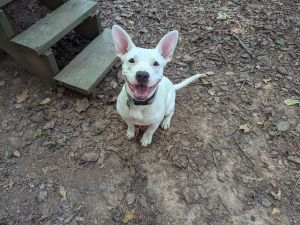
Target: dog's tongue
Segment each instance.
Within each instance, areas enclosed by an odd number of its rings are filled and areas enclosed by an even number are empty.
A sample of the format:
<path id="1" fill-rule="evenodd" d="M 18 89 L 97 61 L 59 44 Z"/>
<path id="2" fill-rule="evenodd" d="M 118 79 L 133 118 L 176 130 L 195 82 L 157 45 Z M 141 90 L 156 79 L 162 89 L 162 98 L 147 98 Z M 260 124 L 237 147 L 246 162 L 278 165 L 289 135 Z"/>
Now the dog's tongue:
<path id="1" fill-rule="evenodd" d="M 134 97 L 137 99 L 142 100 L 146 99 L 149 94 L 149 90 L 147 86 L 145 85 L 136 85 L 134 88 Z"/>

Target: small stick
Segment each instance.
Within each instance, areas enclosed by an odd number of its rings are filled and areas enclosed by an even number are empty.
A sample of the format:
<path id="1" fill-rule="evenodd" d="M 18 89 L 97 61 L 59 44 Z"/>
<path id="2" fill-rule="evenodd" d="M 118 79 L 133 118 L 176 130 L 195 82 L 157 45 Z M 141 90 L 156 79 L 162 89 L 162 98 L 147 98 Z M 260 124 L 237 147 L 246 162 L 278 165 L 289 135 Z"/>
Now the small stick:
<path id="1" fill-rule="evenodd" d="M 218 168 L 218 165 L 215 157 L 214 150 L 212 150 L 212 154 L 214 162 L 216 167 Z"/>
<path id="2" fill-rule="evenodd" d="M 231 215 L 230 211 L 229 210 L 225 204 L 224 203 L 222 199 L 218 193 L 217 195 L 218 197 L 223 206 L 230 215 Z"/>
<path id="3" fill-rule="evenodd" d="M 238 148 L 249 161 L 255 166 L 257 166 L 255 164 L 249 157 L 242 149 L 238 142 L 237 141 L 235 137 L 234 139 L 235 141 L 238 147 Z"/>
<path id="4" fill-rule="evenodd" d="M 240 39 L 237 35 L 233 34 L 231 34 L 234 38 L 238 40 L 240 44 L 252 58 L 255 59 L 254 55 L 253 54 L 247 47 Z"/>

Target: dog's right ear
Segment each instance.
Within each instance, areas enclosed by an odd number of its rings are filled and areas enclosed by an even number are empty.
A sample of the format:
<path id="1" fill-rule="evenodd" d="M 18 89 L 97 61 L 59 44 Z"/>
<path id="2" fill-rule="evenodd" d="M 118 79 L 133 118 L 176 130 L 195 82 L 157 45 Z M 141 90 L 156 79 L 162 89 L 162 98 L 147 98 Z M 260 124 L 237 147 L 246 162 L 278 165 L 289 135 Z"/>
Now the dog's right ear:
<path id="1" fill-rule="evenodd" d="M 112 35 L 115 45 L 117 57 L 121 57 L 127 53 L 131 48 L 135 46 L 132 41 L 130 37 L 127 32 L 117 25 L 114 25 L 112 28 Z"/>

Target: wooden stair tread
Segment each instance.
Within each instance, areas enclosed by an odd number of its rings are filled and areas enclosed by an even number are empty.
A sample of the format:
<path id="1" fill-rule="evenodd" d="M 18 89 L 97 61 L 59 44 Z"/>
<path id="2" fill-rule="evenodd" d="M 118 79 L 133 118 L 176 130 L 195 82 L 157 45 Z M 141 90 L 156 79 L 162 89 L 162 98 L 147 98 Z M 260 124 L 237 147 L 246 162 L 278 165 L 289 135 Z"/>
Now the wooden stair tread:
<path id="1" fill-rule="evenodd" d="M 14 0 L 0 0 L 0 7 L 1 7 L 13 1 Z"/>
<path id="2" fill-rule="evenodd" d="M 97 37 L 80 53 L 58 74 L 54 79 L 61 83 L 65 85 L 69 88 L 84 94 L 89 94 L 92 90 L 100 81 L 117 61 L 114 44 L 112 38 L 112 33 L 111 29 L 104 29 L 104 31 Z"/>
<path id="3" fill-rule="evenodd" d="M 52 46 L 68 33 L 81 23 L 84 20 L 95 13 L 96 13 L 97 6 L 96 2 L 88 0 L 69 0 L 58 8 L 20 34 L 13 38 L 12 41 L 16 43 L 27 47 L 34 50 L 40 55 Z"/>

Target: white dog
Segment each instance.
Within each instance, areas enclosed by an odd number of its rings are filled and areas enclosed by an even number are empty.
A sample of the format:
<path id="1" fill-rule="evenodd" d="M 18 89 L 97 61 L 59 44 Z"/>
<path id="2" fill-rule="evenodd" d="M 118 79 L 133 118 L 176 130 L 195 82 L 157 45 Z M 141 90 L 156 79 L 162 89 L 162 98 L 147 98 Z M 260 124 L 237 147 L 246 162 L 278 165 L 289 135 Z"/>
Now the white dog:
<path id="1" fill-rule="evenodd" d="M 134 45 L 130 37 L 120 26 L 114 25 L 112 29 L 112 35 L 115 45 L 117 56 L 122 60 L 122 74 L 126 81 L 117 99 L 117 111 L 128 126 L 127 136 L 130 141 L 135 135 L 135 125 L 144 125 L 148 127 L 141 140 L 142 146 L 146 146 L 151 143 L 153 134 L 161 123 L 163 129 L 169 128 L 171 119 L 174 113 L 175 105 L 176 90 L 184 87 L 193 81 L 203 76 L 201 74 L 195 75 L 174 86 L 169 79 L 163 75 L 163 70 L 166 64 L 171 61 L 174 50 L 178 40 L 178 32 L 174 31 L 170 32 L 163 37 L 155 49 L 150 49 L 141 48 Z"/>

